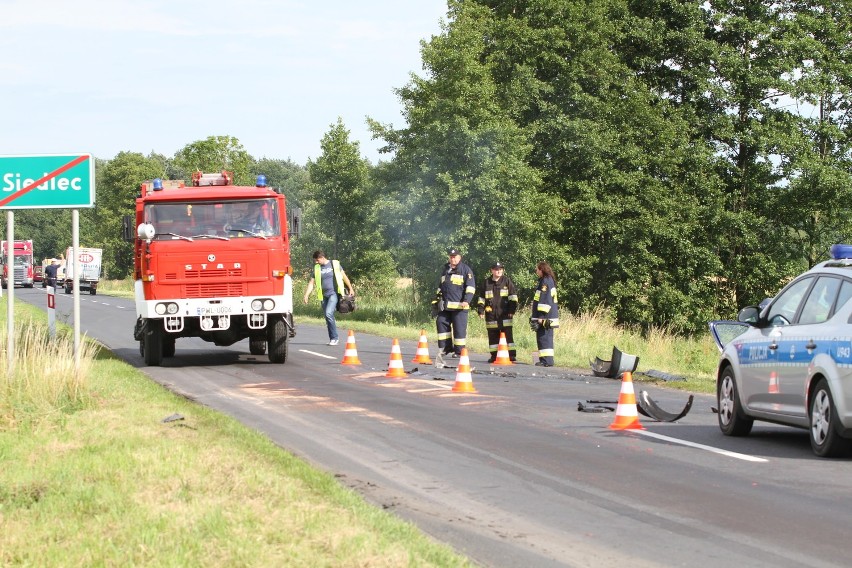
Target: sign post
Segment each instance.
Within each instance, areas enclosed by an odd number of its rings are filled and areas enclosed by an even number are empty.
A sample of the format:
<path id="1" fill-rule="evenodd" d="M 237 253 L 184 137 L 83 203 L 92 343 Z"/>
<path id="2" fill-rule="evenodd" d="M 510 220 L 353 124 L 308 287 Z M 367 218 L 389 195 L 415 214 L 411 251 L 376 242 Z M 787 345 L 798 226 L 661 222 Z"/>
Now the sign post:
<path id="1" fill-rule="evenodd" d="M 0 210 L 7 210 L 7 238 L 9 242 L 10 266 L 14 265 L 14 209 L 72 208 L 72 238 L 76 250 L 79 241 L 78 208 L 94 208 L 95 198 L 95 182 L 94 161 L 91 154 L 47 154 L 24 156 L 0 156 Z M 14 281 L 10 279 L 8 288 L 7 337 L 8 376 L 11 377 L 14 370 Z M 74 302 L 75 368 L 79 368 L 80 323 L 79 306 L 79 287 L 74 285 Z"/>
<path id="2" fill-rule="evenodd" d="M 7 359 L 7 375 L 11 381 L 13 375 L 15 354 L 14 329 L 14 276 L 10 273 L 7 279 L 7 347 L 6 351 Z M 10 266 L 14 266 L 14 211 L 7 211 L 7 224 L 8 254 L 12 256 L 7 262 Z"/>

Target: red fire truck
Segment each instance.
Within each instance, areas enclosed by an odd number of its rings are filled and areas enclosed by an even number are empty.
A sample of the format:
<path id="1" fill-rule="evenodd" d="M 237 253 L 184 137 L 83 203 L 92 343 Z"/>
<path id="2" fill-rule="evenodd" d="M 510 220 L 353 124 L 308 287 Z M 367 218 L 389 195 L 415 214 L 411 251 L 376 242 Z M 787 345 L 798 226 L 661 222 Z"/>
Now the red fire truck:
<path id="1" fill-rule="evenodd" d="M 14 264 L 12 259 L 12 255 L 7 251 L 8 241 L 4 240 L 0 242 L 0 284 L 3 288 L 7 288 L 10 282 L 15 286 L 20 286 L 32 288 L 34 284 L 33 255 L 33 240 L 14 240 Z"/>
<path id="2" fill-rule="evenodd" d="M 285 196 L 266 186 L 266 176 L 258 176 L 256 186 L 234 186 L 231 172 L 224 171 L 216 174 L 195 173 L 188 187 L 185 182 L 156 179 L 142 183 L 135 207 L 135 220 L 127 216 L 124 221 L 125 238 L 135 243 L 135 297 L 137 316 L 133 337 L 140 342 L 140 351 L 146 365 L 160 366 L 164 357 L 174 357 L 176 340 L 181 337 L 197 337 L 219 346 L 228 346 L 248 338 L 250 354 L 267 354 L 271 363 L 285 363 L 288 352 L 288 339 L 296 335 L 293 319 L 292 271 Z"/>

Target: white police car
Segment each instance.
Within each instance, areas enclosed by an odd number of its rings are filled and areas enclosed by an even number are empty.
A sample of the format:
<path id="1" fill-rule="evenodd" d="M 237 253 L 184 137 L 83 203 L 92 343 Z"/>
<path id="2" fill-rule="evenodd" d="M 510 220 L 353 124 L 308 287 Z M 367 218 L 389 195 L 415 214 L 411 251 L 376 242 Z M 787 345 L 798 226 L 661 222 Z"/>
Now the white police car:
<path id="1" fill-rule="evenodd" d="M 755 419 L 809 429 L 812 449 L 817 456 L 825 457 L 846 454 L 852 447 L 852 300 L 852 245 L 833 245 L 830 260 L 819 264 L 791 281 L 764 307 L 750 306 L 740 310 L 737 322 L 711 321 L 710 328 L 722 352 L 717 372 L 718 423 L 725 436 L 744 436 L 750 433 Z"/>

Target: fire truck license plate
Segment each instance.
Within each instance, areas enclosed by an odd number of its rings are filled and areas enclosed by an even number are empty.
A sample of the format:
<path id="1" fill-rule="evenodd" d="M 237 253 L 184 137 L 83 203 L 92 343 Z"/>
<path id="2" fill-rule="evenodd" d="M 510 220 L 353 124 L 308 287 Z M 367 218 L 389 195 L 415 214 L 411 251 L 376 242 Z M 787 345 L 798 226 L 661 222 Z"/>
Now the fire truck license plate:
<path id="1" fill-rule="evenodd" d="M 232 312 L 231 307 L 227 306 L 211 306 L 199 308 L 199 315 L 219 315 L 228 314 Z"/>

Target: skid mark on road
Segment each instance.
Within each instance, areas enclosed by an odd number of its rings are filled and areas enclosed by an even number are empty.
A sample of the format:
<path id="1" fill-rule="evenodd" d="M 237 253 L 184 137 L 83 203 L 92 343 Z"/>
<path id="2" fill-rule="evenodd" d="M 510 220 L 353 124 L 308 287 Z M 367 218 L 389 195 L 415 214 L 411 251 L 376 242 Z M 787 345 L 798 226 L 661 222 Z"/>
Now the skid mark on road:
<path id="1" fill-rule="evenodd" d="M 241 388 L 263 398 L 280 401 L 306 409 L 330 410 L 334 412 L 355 414 L 387 424 L 396 425 L 404 425 L 406 424 L 390 416 L 361 407 L 347 404 L 327 397 L 312 395 L 295 388 L 282 388 L 278 382 L 267 382 L 242 385 Z"/>

